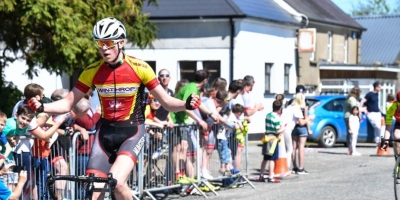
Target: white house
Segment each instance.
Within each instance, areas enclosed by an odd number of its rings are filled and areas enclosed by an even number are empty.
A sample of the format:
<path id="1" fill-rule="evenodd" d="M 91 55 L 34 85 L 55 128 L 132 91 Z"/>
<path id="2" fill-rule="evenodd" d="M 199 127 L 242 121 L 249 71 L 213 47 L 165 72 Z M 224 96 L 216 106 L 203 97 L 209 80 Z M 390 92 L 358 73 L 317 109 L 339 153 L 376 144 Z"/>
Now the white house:
<path id="1" fill-rule="evenodd" d="M 174 88 L 177 81 L 183 78 L 192 79 L 195 71 L 201 69 L 207 69 L 211 74 L 211 79 L 218 77 L 223 77 L 229 82 L 234 79 L 242 78 L 246 75 L 253 75 L 256 83 L 252 93 L 255 101 L 264 103 L 265 111 L 256 113 L 250 126 L 250 133 L 264 133 L 264 120 L 266 113 L 272 111 L 272 102 L 276 93 L 294 93 L 296 85 L 296 72 L 295 51 L 296 33 L 299 23 L 290 15 L 272 0 L 238 0 L 234 1 L 216 0 L 195 1 L 191 0 L 169 0 L 167 1 L 159 1 L 158 7 L 150 6 L 144 8 L 143 12 L 149 14 L 150 18 L 158 27 L 158 36 L 152 47 L 142 50 L 136 47 L 127 48 L 126 52 L 150 63 L 156 72 L 165 68 L 172 73 L 170 88 Z"/>

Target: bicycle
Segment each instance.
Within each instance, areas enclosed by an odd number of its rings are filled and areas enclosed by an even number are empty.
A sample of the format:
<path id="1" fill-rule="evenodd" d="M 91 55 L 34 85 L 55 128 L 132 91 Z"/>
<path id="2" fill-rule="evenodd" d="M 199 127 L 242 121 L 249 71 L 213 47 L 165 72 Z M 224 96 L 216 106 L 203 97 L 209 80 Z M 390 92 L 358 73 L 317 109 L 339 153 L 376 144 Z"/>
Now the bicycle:
<path id="1" fill-rule="evenodd" d="M 108 192 L 108 198 L 114 200 L 116 200 L 115 195 L 115 189 L 117 182 L 117 180 L 113 178 L 113 177 L 111 173 L 109 173 L 107 178 L 97 177 L 94 176 L 94 174 L 89 174 L 89 176 L 64 175 L 60 175 L 50 176 L 49 177 L 46 184 L 49 194 L 52 199 L 57 200 L 57 197 L 55 193 L 54 187 L 55 181 L 59 180 L 70 181 L 77 183 L 83 184 L 84 185 L 84 189 L 86 192 L 84 199 L 87 200 L 91 200 L 92 198 L 93 192 Z M 94 187 L 94 183 L 106 183 L 108 186 L 108 188 L 96 188 Z"/>
<path id="2" fill-rule="evenodd" d="M 394 183 L 394 190 L 395 198 L 396 200 L 400 200 L 400 156 L 394 154 L 396 161 L 393 173 Z M 400 139 L 387 139 L 381 138 L 381 144 L 383 144 L 385 142 L 400 142 Z M 387 144 L 387 147 L 389 147 L 389 144 Z"/>

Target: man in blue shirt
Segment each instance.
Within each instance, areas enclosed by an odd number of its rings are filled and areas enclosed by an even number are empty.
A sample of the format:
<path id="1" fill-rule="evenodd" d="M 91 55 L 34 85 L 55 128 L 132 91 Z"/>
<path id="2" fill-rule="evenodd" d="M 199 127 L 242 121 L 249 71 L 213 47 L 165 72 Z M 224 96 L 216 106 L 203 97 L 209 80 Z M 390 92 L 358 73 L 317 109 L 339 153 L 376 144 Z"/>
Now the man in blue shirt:
<path id="1" fill-rule="evenodd" d="M 368 119 L 374 130 L 374 139 L 376 144 L 379 145 L 380 141 L 381 125 L 382 120 L 382 116 L 381 111 L 379 107 L 379 93 L 381 89 L 381 85 L 379 82 L 375 82 L 374 84 L 373 82 L 373 91 L 370 92 L 366 94 L 366 95 L 362 100 L 360 104 L 360 108 L 361 108 L 365 106 Z"/>

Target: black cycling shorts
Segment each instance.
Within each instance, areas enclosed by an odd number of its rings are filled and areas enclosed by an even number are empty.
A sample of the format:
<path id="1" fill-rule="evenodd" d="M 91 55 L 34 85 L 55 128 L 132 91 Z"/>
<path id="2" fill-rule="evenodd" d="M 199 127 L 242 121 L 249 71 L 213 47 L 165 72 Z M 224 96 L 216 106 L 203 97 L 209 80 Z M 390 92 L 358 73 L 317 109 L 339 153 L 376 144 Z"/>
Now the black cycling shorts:
<path id="1" fill-rule="evenodd" d="M 117 156 L 121 155 L 125 155 L 130 157 L 136 165 L 137 157 L 142 149 L 144 145 L 145 141 L 145 128 L 144 124 L 139 125 L 135 126 L 126 126 L 121 127 L 103 123 L 98 127 L 100 127 L 96 133 L 91 155 L 88 162 L 88 166 L 86 172 L 87 175 L 92 173 L 96 176 L 106 178 L 109 171 Z"/>

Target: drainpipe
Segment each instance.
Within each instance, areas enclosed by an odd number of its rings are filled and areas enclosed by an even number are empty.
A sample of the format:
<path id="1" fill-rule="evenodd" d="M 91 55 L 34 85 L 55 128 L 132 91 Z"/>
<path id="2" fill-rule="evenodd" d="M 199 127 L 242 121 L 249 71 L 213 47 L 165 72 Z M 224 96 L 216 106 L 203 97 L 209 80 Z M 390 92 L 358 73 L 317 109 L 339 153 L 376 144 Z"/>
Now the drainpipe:
<path id="1" fill-rule="evenodd" d="M 234 47 L 235 29 L 235 25 L 233 19 L 234 18 L 230 18 L 230 39 L 229 56 L 229 64 L 230 62 L 229 71 L 229 81 L 232 82 L 233 80 L 234 62 Z"/>

